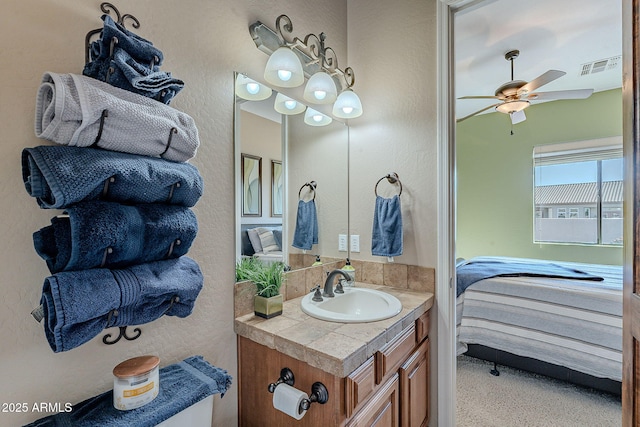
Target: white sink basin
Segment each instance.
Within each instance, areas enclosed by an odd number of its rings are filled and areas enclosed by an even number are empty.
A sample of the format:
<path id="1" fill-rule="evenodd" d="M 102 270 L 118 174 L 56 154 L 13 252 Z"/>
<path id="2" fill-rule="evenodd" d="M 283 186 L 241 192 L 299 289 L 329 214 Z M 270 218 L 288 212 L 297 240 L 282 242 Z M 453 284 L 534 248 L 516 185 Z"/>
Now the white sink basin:
<path id="1" fill-rule="evenodd" d="M 402 306 L 401 302 L 394 296 L 384 292 L 367 288 L 345 287 L 344 294 L 337 294 L 332 298 L 323 297 L 323 302 L 312 301 L 313 293 L 308 294 L 302 298 L 301 303 L 302 311 L 311 316 L 322 320 L 349 323 L 361 323 L 377 321 L 392 317 L 400 313 Z"/>

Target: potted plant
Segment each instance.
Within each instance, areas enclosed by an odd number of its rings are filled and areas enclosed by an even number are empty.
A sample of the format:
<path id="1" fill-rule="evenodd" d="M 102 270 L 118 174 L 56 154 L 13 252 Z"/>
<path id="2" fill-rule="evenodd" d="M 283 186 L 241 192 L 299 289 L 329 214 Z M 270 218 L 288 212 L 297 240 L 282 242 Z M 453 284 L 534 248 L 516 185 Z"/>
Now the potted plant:
<path id="1" fill-rule="evenodd" d="M 283 301 L 283 297 L 280 293 L 280 289 L 283 282 L 284 263 L 278 262 L 267 264 L 255 259 L 243 259 L 243 260 L 236 264 L 236 281 L 249 280 L 255 284 L 256 288 L 256 294 L 254 298 L 254 312 L 256 316 L 262 317 L 268 319 L 282 314 Z"/>

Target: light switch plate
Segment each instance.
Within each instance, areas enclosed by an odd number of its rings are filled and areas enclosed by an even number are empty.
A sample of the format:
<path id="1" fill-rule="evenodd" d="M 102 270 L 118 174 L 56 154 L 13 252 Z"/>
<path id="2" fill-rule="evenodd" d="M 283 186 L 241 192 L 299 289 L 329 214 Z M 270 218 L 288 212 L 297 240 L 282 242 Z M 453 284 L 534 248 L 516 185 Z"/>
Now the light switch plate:
<path id="1" fill-rule="evenodd" d="M 360 252 L 359 235 L 351 235 L 350 237 L 351 239 L 350 244 L 350 248 L 351 252 Z"/>
<path id="2" fill-rule="evenodd" d="M 345 234 L 339 234 L 338 247 L 339 245 L 338 250 L 343 252 L 347 252 L 347 235 Z"/>

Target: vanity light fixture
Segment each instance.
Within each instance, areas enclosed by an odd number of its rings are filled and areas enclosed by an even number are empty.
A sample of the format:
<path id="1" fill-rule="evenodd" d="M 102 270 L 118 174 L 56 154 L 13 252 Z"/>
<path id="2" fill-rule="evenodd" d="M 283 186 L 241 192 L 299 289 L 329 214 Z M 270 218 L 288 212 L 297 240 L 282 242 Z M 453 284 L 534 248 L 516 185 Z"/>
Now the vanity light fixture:
<path id="1" fill-rule="evenodd" d="M 306 107 L 305 105 L 279 92 L 276 96 L 274 103 L 274 109 L 278 112 L 282 114 L 288 115 L 292 115 L 299 114 L 305 111 Z"/>
<path id="2" fill-rule="evenodd" d="M 264 77 L 268 83 L 281 87 L 297 87 L 303 84 L 305 79 L 301 63 L 297 55 L 288 47 L 284 46 L 277 49 L 270 57 L 265 68 Z"/>
<path id="3" fill-rule="evenodd" d="M 333 115 L 340 118 L 354 118 L 362 115 L 362 105 L 358 97 L 351 88 L 356 80 L 353 69 L 348 67 L 343 70 L 338 67 L 338 60 L 335 51 L 330 47 L 325 46 L 326 37 L 325 33 L 306 35 L 303 41 L 297 37 L 290 38 L 293 28 L 290 18 L 283 14 L 277 18 L 275 31 L 258 21 L 250 26 L 250 33 L 257 47 L 270 56 L 265 73 L 265 78 L 268 82 L 281 87 L 291 87 L 275 80 L 270 80 L 273 73 L 271 62 L 277 62 L 273 57 L 280 52 L 294 53 L 302 65 L 304 76 L 309 78 L 303 93 L 303 98 L 310 103 L 319 104 L 331 104 L 336 102 L 332 110 Z M 336 101 L 340 93 L 340 102 Z M 283 77 L 289 77 L 286 72 Z"/>
<path id="4" fill-rule="evenodd" d="M 311 126 L 324 126 L 328 125 L 333 121 L 330 117 L 315 110 L 309 107 L 308 106 L 305 113 L 304 122 Z"/>
<path id="5" fill-rule="evenodd" d="M 272 89 L 264 85 L 259 83 L 243 74 L 238 74 L 236 78 L 235 89 L 236 95 L 246 100 L 258 101 L 266 99 L 270 97 L 272 93 Z"/>

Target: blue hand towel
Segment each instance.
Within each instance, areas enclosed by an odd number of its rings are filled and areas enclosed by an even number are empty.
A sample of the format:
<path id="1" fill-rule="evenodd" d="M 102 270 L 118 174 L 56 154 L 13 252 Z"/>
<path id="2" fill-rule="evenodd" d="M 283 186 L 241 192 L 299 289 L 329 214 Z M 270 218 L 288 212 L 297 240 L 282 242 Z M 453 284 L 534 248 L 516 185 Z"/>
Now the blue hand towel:
<path id="1" fill-rule="evenodd" d="M 153 401 L 141 407 L 127 411 L 121 411 L 113 408 L 113 395 L 111 390 L 77 404 L 73 406 L 71 411 L 48 416 L 23 427 L 153 427 L 181 411 L 213 394 L 218 394 L 224 395 L 232 383 L 232 377 L 224 370 L 210 364 L 200 356 L 193 356 L 175 364 L 159 369 L 159 394 Z"/>
<path id="2" fill-rule="evenodd" d="M 44 327 L 46 338 L 54 352 L 68 351 L 88 341 L 100 333 L 103 329 L 118 326 L 139 325 L 153 321 L 165 314 L 171 316 L 186 317 L 191 314 L 195 301 L 203 285 L 202 273 L 196 262 L 184 256 L 179 258 L 137 265 L 122 270 L 112 270 L 101 268 L 57 273 L 45 279 L 41 300 L 44 311 Z"/>
<path id="3" fill-rule="evenodd" d="M 184 162 L 194 157 L 200 144 L 198 130 L 192 117 L 185 113 L 149 98 L 110 85 L 95 79 L 82 75 L 45 72 L 37 92 L 34 128 L 36 136 L 63 145 L 87 147 L 96 146 L 109 150 L 162 158 L 177 162 Z"/>
<path id="4" fill-rule="evenodd" d="M 313 247 L 311 246 L 318 243 L 318 226 L 316 208 L 314 200 L 307 201 L 299 200 L 297 212 L 296 224 L 292 246 L 300 249 L 309 250 Z"/>
<path id="5" fill-rule="evenodd" d="M 22 174 L 27 192 L 37 200 L 41 208 L 62 209 L 81 201 L 100 199 L 132 204 L 141 203 L 165 203 L 190 207 L 194 205 L 202 194 L 203 181 L 196 167 L 187 163 L 176 163 L 160 159 L 98 149 L 62 146 L 41 146 L 24 149 L 22 153 Z"/>
<path id="6" fill-rule="evenodd" d="M 131 206 L 110 202 L 90 201 L 77 204 L 65 210 L 68 216 L 54 217 L 51 221 L 52 225 L 35 232 L 33 236 L 36 251 L 46 262 L 51 273 L 100 267 L 111 268 L 118 268 L 170 258 L 176 258 L 186 254 L 196 236 L 198 227 L 195 215 L 189 208 L 178 206 L 155 204 L 143 204 Z"/>
<path id="7" fill-rule="evenodd" d="M 372 255 L 390 257 L 403 255 L 403 234 L 401 208 L 400 197 L 396 195 L 391 198 L 376 197 L 373 225 L 372 238 Z"/>
<path id="8" fill-rule="evenodd" d="M 163 53 L 149 41 L 129 31 L 106 14 L 102 16 L 104 23 L 100 39 L 90 44 L 90 61 L 84 67 L 83 74 L 90 77 L 106 82 L 116 87 L 155 99 L 167 105 L 184 86 L 184 82 L 171 77 L 170 73 L 160 71 L 159 67 L 163 61 Z M 117 42 L 114 46 L 114 52 L 110 51 L 113 37 L 117 37 Z"/>

